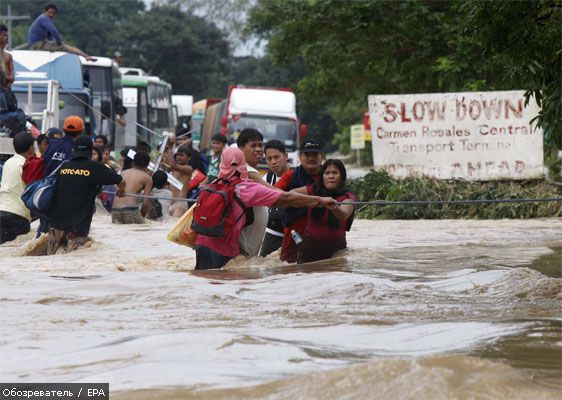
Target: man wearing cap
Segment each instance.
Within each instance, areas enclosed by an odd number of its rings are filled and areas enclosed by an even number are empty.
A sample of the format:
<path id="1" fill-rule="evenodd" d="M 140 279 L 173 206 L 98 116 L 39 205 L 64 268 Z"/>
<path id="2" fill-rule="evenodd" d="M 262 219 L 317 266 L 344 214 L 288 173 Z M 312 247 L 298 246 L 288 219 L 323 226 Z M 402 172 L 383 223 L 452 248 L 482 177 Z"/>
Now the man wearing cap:
<path id="1" fill-rule="evenodd" d="M 74 139 L 82 133 L 84 129 L 84 122 L 79 116 L 73 115 L 65 119 L 63 128 L 64 136 L 58 128 L 51 128 L 48 130 L 49 134 L 49 144 L 43 156 L 45 163 L 45 174 L 48 175 L 58 167 L 62 162 L 71 158 L 74 141 Z"/>
<path id="2" fill-rule="evenodd" d="M 299 149 L 299 158 L 301 165 L 290 169 L 276 182 L 275 187 L 288 191 L 314 183 L 318 177 L 321 168 L 323 156 L 323 151 L 319 142 L 313 139 L 306 139 L 301 145 Z M 281 249 L 280 260 L 293 263 L 297 261 L 297 246 L 292 239 L 291 232 L 293 229 L 297 232 L 302 235 L 307 222 L 307 208 L 286 208 L 283 215 L 284 235 Z"/>
<path id="3" fill-rule="evenodd" d="M 14 240 L 17 236 L 24 234 L 30 231 L 30 225 L 31 217 L 29 209 L 26 207 L 21 198 L 25 185 L 22 179 L 23 167 L 26 161 L 34 152 L 34 138 L 30 133 L 24 132 L 20 132 L 13 138 L 13 146 L 16 154 L 6 161 L 4 165 L 0 187 L 0 244 L 5 242 Z"/>
<path id="4" fill-rule="evenodd" d="M 64 246 L 65 252 L 70 252 L 81 246 L 87 241 L 95 205 L 96 194 L 99 186 L 117 184 L 117 195 L 123 195 L 125 186 L 122 177 L 100 163 L 91 160 L 93 144 L 92 139 L 87 136 L 80 136 L 74 141 L 72 158 L 61 167 L 59 171 L 53 205 L 49 215 L 50 224 L 47 251 L 48 255 L 56 253 L 60 246 Z"/>
<path id="5" fill-rule="evenodd" d="M 65 119 L 63 128 L 64 132 L 57 128 L 49 128 L 47 132 L 49 139 L 49 144 L 43 156 L 45 167 L 45 176 L 49 175 L 58 168 L 61 163 L 71 158 L 74 144 L 74 139 L 81 134 L 84 128 L 84 122 L 79 116 L 73 115 Z M 49 225 L 48 218 L 41 216 L 37 233 L 37 237 L 43 233 L 47 233 Z"/>

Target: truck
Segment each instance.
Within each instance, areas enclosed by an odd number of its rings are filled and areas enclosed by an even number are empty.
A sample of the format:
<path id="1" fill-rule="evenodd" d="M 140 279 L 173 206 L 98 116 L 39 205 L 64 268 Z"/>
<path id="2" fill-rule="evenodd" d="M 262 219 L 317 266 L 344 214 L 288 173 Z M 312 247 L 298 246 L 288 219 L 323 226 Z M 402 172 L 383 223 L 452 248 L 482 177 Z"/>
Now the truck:
<path id="1" fill-rule="evenodd" d="M 189 126 L 192 116 L 193 96 L 189 95 L 172 95 L 172 104 L 174 109 L 175 115 L 175 119 L 174 124 L 177 125 L 186 122 Z"/>
<path id="2" fill-rule="evenodd" d="M 279 140 L 285 145 L 289 154 L 289 161 L 295 166 L 298 162 L 298 147 L 307 133 L 307 126 L 299 122 L 296 110 L 296 97 L 294 92 L 289 88 L 260 87 L 256 86 L 231 85 L 228 92 L 224 114 L 220 116 L 220 132 L 227 136 L 228 143 L 235 143 L 240 131 L 246 128 L 256 128 L 264 137 L 264 143 L 274 139 Z"/>
<path id="3" fill-rule="evenodd" d="M 217 105 L 225 101 L 225 99 L 217 98 L 206 98 L 193 103 L 192 110 L 192 116 L 190 125 L 190 129 L 193 135 L 193 146 L 198 150 L 205 152 L 210 149 L 210 138 L 218 131 L 213 130 L 215 126 L 220 130 L 220 118 L 224 113 L 217 114 Z"/>
<path id="4" fill-rule="evenodd" d="M 59 103 L 58 122 L 53 126 L 62 127 L 65 118 L 71 115 L 77 115 L 83 118 L 85 125 L 85 134 L 93 134 L 94 112 L 92 105 L 92 97 L 90 88 L 85 84 L 82 66 L 79 56 L 64 52 L 35 51 L 25 50 L 14 50 L 12 54 L 14 65 L 15 81 L 12 86 L 12 90 L 17 98 L 19 106 L 27 114 L 32 115 L 38 110 L 44 109 L 49 100 L 48 85 L 31 84 L 35 82 L 46 82 L 50 80 L 59 82 L 58 99 Z M 38 127 L 42 132 L 51 127 L 41 127 L 41 120 L 37 120 Z M 33 88 L 29 90 L 30 84 Z"/>

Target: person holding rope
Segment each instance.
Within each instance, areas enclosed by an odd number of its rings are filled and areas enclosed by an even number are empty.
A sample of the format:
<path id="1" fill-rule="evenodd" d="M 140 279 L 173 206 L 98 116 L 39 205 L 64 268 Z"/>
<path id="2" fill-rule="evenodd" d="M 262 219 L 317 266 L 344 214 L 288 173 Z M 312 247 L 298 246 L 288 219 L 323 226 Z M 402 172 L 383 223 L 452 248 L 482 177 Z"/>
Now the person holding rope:
<path id="1" fill-rule="evenodd" d="M 220 168 L 219 179 L 224 179 L 234 186 L 235 199 L 230 202 L 231 210 L 228 217 L 233 223 L 225 224 L 224 237 L 213 237 L 199 234 L 195 242 L 196 260 L 196 266 L 197 270 L 223 267 L 231 259 L 241 254 L 239 240 L 240 233 L 246 222 L 246 213 L 242 206 L 247 208 L 252 206 L 303 207 L 320 207 L 331 210 L 337 207 L 336 201 L 330 197 L 311 196 L 295 192 L 286 192 L 270 188 L 249 179 L 245 157 L 240 149 L 233 147 L 228 147 L 222 154 Z"/>
<path id="2" fill-rule="evenodd" d="M 170 167 L 172 175 L 181 182 L 182 186 L 181 190 L 172 185 L 171 189 L 174 198 L 186 199 L 189 191 L 189 184 L 193 171 L 193 167 L 188 164 L 192 154 L 191 148 L 184 146 L 179 146 L 174 156 L 170 148 L 165 154 L 165 161 Z M 182 216 L 188 209 L 187 202 L 180 200 L 173 200 L 170 210 L 171 216 L 178 218 Z"/>
<path id="3" fill-rule="evenodd" d="M 47 255 L 55 254 L 60 247 L 64 247 L 65 252 L 73 251 L 87 242 L 95 206 L 95 199 L 98 192 L 98 187 L 102 185 L 117 184 L 117 195 L 122 196 L 125 191 L 125 184 L 122 177 L 100 163 L 91 159 L 93 143 L 89 136 L 79 136 L 74 142 L 72 158 L 60 168 L 55 191 L 53 205 L 49 215 L 50 221 L 47 250 Z"/>
<path id="4" fill-rule="evenodd" d="M 133 168 L 123 171 L 121 175 L 125 184 L 125 193 L 137 195 L 142 192 L 145 196 L 149 196 L 152 190 L 152 178 L 145 172 L 150 162 L 150 157 L 146 152 L 138 151 L 135 155 L 133 161 Z M 112 223 L 119 224 L 143 224 L 149 205 L 149 199 L 145 197 L 142 201 L 142 205 L 139 210 L 139 199 L 128 195 L 128 197 L 115 197 L 111 211 Z"/>
<path id="5" fill-rule="evenodd" d="M 331 209 L 320 207 L 308 207 L 307 214 L 307 222 L 303 232 L 302 243 L 298 244 L 297 263 L 317 261 L 330 258 L 338 251 L 346 248 L 346 232 L 350 229 L 353 218 L 354 206 L 350 203 L 355 200 L 354 195 L 345 188 L 346 178 L 346 169 L 341 160 L 329 159 L 321 167 L 319 179 L 313 184 L 292 190 L 292 192 L 320 196 L 328 196 L 336 200 L 341 205 Z"/>
<path id="6" fill-rule="evenodd" d="M 42 157 L 45 165 L 45 176 L 49 175 L 58 168 L 61 163 L 72 158 L 74 144 L 75 138 L 82 134 L 84 127 L 84 123 L 81 117 L 74 115 L 65 118 L 62 132 L 57 128 L 49 128 L 47 132 L 49 139 L 49 143 Z M 49 220 L 45 215 L 40 218 L 40 223 L 38 228 L 36 237 L 48 233 L 49 225 Z"/>
<path id="7" fill-rule="evenodd" d="M 299 149 L 299 158 L 301 165 L 290 169 L 276 182 L 275 187 L 287 191 L 308 185 L 313 184 L 318 178 L 322 164 L 323 156 L 323 151 L 319 142 L 313 139 L 305 139 Z M 299 208 L 286 208 L 283 216 L 284 234 L 280 255 L 280 260 L 295 263 L 297 260 L 297 247 L 292 238 L 291 231 L 295 230 L 298 234 L 302 234 L 306 225 L 307 219 L 307 209 L 303 207 Z"/>

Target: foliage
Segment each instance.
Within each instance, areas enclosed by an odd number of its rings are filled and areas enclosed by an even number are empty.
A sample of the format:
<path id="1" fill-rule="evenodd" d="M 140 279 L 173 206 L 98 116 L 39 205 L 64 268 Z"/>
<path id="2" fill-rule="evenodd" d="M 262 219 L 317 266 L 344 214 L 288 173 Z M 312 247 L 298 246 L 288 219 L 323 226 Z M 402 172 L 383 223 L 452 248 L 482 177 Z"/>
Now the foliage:
<path id="1" fill-rule="evenodd" d="M 145 12 L 131 17 L 120 27 L 118 36 L 121 47 L 128 63 L 152 72 L 171 83 L 176 93 L 191 93 L 195 98 L 212 97 L 219 97 L 225 94 L 228 83 L 225 79 L 230 59 L 230 48 L 222 33 L 213 25 L 187 11 L 180 10 L 179 6 L 156 6 Z"/>
<path id="2" fill-rule="evenodd" d="M 472 37 L 473 41 L 480 44 L 482 57 L 491 59 L 495 65 L 505 65 L 506 77 L 501 77 L 514 86 L 527 89 L 527 102 L 532 96 L 542 108 L 537 121 L 544 130 L 547 143 L 551 145 L 551 149 L 562 149 L 562 100 L 561 96 L 562 80 L 561 48 L 562 38 L 562 6 L 559 1 L 551 0 L 521 1 L 517 2 L 503 1 L 492 2 L 480 0 L 463 3 L 459 8 L 467 17 L 466 36 Z"/>
<path id="3" fill-rule="evenodd" d="M 560 148 L 561 126 L 560 76 L 561 20 L 560 3 L 554 0 L 514 1 L 507 0 L 487 1 L 454 0 L 446 2 L 433 0 L 387 1 L 368 0 L 351 2 L 336 0 L 259 0 L 250 17 L 250 28 L 269 40 L 269 52 L 275 60 L 285 62 L 299 56 L 307 65 L 309 72 L 298 84 L 299 93 L 307 99 L 325 105 L 336 99 L 343 103 L 372 94 L 525 89 L 538 100 L 543 109 L 538 121 L 545 130 L 547 148 Z"/>
<path id="4" fill-rule="evenodd" d="M 391 177 L 385 172 L 371 170 L 366 176 L 360 179 L 350 181 L 350 188 L 360 201 L 412 201 L 479 200 L 560 197 L 562 193 L 560 189 L 541 180 L 523 181 L 504 181 L 472 182 L 460 180 L 440 180 L 425 178 L 409 178 L 402 180 L 398 180 Z M 416 206 L 412 205 L 380 206 L 359 206 L 357 214 L 358 218 L 379 219 L 439 219 L 456 218 L 479 219 L 559 217 L 562 213 L 562 206 L 560 202 L 548 203 L 505 203 L 495 204 L 429 205 Z"/>

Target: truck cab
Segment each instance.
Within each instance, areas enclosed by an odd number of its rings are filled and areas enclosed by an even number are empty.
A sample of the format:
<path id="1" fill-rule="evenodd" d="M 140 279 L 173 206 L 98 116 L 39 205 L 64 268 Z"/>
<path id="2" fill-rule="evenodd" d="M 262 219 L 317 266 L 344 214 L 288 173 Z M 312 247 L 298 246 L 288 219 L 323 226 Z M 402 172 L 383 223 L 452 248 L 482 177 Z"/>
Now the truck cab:
<path id="1" fill-rule="evenodd" d="M 256 128 L 264 137 L 264 143 L 274 139 L 281 141 L 286 146 L 290 161 L 293 165 L 297 163 L 297 153 L 299 144 L 306 134 L 306 126 L 299 123 L 296 111 L 296 97 L 293 91 L 287 88 L 253 87 L 238 85 L 233 85 L 229 89 L 225 115 L 220 118 L 221 132 L 226 135 L 229 143 L 234 143 L 242 130 L 246 128 Z"/>
<path id="2" fill-rule="evenodd" d="M 85 83 L 83 79 L 83 71 L 79 56 L 64 52 L 35 51 L 25 50 L 16 50 L 11 53 L 14 61 L 15 81 L 12 86 L 12 90 L 17 98 L 19 107 L 27 114 L 32 115 L 38 110 L 44 109 L 49 100 L 47 87 L 43 85 L 32 85 L 32 100 L 29 99 L 29 82 L 54 80 L 59 82 L 59 92 L 58 96 L 59 104 L 58 122 L 56 127 L 62 127 L 65 118 L 71 115 L 77 115 L 84 119 L 87 134 L 91 134 L 93 118 L 91 90 Z M 39 130 L 44 131 L 51 127 L 41 127 L 42 120 L 36 120 Z"/>

